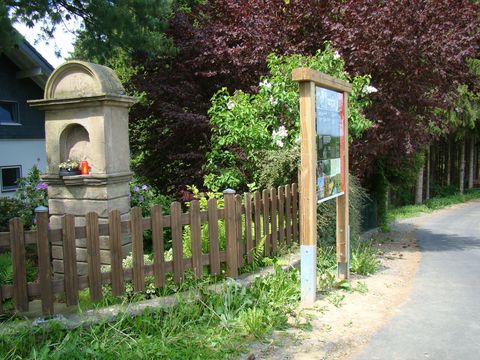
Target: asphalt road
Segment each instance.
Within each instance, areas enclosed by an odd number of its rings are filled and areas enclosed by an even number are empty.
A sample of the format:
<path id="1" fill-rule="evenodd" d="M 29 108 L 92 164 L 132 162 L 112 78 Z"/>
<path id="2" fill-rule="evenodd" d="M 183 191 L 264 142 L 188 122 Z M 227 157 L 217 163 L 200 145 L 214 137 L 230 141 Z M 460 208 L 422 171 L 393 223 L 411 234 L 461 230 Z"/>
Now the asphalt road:
<path id="1" fill-rule="evenodd" d="M 419 228 L 416 232 L 418 242 L 422 251 L 422 258 L 412 291 L 408 299 L 398 310 L 397 314 L 382 328 L 374 336 L 371 341 L 354 360 L 404 360 L 431 359 L 476 360 L 480 359 L 480 202 L 476 201 L 453 209 L 446 209 L 416 220 L 410 220 Z"/>

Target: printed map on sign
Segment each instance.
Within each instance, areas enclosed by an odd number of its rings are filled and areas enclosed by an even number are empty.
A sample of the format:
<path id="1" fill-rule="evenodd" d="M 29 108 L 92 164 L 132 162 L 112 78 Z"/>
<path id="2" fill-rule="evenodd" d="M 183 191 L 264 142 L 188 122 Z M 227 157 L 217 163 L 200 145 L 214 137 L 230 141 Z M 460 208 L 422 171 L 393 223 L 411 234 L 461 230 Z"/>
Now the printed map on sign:
<path id="1" fill-rule="evenodd" d="M 344 150 L 344 125 L 343 94 L 338 92 L 326 89 L 320 87 L 316 87 L 316 123 L 317 145 L 317 196 L 319 202 L 325 201 L 333 197 L 343 194 L 344 188 L 344 173 L 343 168 L 344 164 L 343 160 Z"/>

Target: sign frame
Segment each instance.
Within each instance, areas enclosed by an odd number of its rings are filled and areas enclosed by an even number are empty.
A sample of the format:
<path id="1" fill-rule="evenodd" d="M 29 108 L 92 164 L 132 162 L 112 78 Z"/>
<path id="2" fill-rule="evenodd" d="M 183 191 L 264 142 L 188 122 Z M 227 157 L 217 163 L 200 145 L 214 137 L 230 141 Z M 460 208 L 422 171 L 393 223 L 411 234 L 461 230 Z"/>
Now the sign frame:
<path id="1" fill-rule="evenodd" d="M 301 268 L 301 305 L 305 307 L 312 306 L 316 299 L 316 254 L 317 232 L 317 186 L 316 101 L 316 86 L 343 93 L 344 137 L 343 167 L 344 171 L 344 192 L 336 197 L 336 243 L 337 279 L 349 279 L 349 215 L 348 206 L 349 202 L 348 151 L 348 98 L 353 86 L 347 82 L 319 72 L 309 68 L 297 68 L 292 71 L 292 80 L 299 82 L 300 92 L 300 127 L 301 161 L 299 181 L 300 201 L 300 246 Z"/>

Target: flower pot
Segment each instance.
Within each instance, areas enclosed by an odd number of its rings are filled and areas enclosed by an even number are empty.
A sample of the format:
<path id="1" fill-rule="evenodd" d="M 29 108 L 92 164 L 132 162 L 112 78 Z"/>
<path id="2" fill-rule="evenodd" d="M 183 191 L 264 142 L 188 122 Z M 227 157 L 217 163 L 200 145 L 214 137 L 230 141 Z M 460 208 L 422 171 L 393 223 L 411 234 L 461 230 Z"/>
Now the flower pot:
<path id="1" fill-rule="evenodd" d="M 59 176 L 63 177 L 66 176 L 71 176 L 80 175 L 81 173 L 81 171 L 77 169 L 74 170 L 70 169 L 60 169 L 59 172 Z"/>

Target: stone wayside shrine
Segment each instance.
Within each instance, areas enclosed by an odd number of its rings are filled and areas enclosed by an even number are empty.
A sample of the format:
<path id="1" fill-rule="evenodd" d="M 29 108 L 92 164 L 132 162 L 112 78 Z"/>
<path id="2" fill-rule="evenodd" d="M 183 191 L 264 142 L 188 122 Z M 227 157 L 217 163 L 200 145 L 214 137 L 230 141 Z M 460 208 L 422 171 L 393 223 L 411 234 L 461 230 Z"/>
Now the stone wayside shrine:
<path id="1" fill-rule="evenodd" d="M 50 223 L 52 228 L 61 228 L 63 214 L 74 214 L 76 226 L 85 225 L 85 215 L 89 212 L 96 212 L 99 216 L 99 223 L 107 223 L 108 215 L 111 210 L 118 209 L 124 218 L 128 218 L 130 209 L 129 188 L 131 173 L 129 165 L 128 112 L 135 99 L 125 95 L 124 89 L 115 73 L 110 68 L 96 64 L 79 61 L 69 61 L 57 68 L 48 79 L 43 100 L 30 101 L 30 106 L 45 110 L 46 153 L 47 165 L 46 174 L 41 177 L 48 185 Z M 78 162 L 88 161 L 89 173 L 84 175 L 59 176 L 59 164 L 70 159 Z M 87 252 L 85 239 L 76 239 L 77 257 L 79 275 L 87 273 Z M 52 243 L 53 270 L 57 276 L 63 273 L 63 258 L 62 243 Z M 108 236 L 101 236 L 100 243 L 102 263 L 110 264 Z M 131 247 L 129 238 L 125 237 L 123 241 L 124 256 Z"/>

